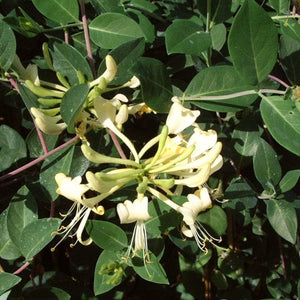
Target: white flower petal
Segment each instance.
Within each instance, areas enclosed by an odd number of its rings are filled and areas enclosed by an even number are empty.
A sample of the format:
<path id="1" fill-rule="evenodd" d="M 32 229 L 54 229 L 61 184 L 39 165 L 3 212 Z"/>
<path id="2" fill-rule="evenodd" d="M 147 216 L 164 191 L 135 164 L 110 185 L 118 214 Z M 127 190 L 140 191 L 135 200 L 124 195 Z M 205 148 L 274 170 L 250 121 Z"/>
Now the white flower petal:
<path id="1" fill-rule="evenodd" d="M 173 97 L 172 99 L 173 103 L 171 107 L 166 121 L 166 125 L 168 126 L 169 132 L 171 134 L 177 134 L 181 132 L 186 128 L 193 124 L 197 118 L 200 114 L 200 111 L 197 110 L 193 111 L 184 107 L 180 101 L 177 97 Z"/>

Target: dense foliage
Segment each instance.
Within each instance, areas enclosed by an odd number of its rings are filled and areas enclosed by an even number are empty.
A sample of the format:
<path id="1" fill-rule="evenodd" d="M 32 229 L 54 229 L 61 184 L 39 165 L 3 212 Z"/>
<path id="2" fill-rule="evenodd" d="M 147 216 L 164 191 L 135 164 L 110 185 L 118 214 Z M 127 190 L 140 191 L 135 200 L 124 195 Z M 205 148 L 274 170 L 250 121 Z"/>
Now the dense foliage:
<path id="1" fill-rule="evenodd" d="M 0 233 L 0 299 L 197 299 L 300 299 L 298 219 L 299 215 L 300 137 L 300 40 L 299 1 L 279 0 L 167 0 L 158 1 L 136 0 L 0 0 L 0 108 L 0 180 L 1 196 Z"/>

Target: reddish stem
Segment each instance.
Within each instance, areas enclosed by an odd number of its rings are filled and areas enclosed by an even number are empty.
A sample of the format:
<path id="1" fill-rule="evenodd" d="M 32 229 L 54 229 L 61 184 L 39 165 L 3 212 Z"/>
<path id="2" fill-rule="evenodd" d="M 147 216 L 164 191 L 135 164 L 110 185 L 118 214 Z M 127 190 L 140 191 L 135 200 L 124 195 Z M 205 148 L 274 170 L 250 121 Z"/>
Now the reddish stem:
<path id="1" fill-rule="evenodd" d="M 87 52 L 88 58 L 89 63 L 92 71 L 93 77 L 96 78 L 96 73 L 94 61 L 92 53 L 88 27 L 86 14 L 85 9 L 84 0 L 80 0 L 80 5 L 81 9 L 82 19 L 84 34 L 86 45 Z"/>
<path id="2" fill-rule="evenodd" d="M 47 158 L 53 154 L 63 149 L 73 143 L 80 138 L 77 135 L 76 136 L 72 138 L 72 139 L 56 148 L 48 152 L 42 156 L 30 162 L 23 166 L 0 177 L 0 181 L 2 181 L 11 177 L 33 166 Z"/>
<path id="3" fill-rule="evenodd" d="M 66 44 L 69 44 L 69 34 L 67 29 L 65 29 L 64 32 L 64 39 Z"/>
<path id="4" fill-rule="evenodd" d="M 290 87 L 289 85 L 282 80 L 277 77 L 272 75 L 268 75 L 268 77 L 276 81 L 287 88 Z"/>
<path id="5" fill-rule="evenodd" d="M 19 93 L 19 89 L 16 81 L 11 77 L 9 77 L 9 80 L 14 89 Z"/>
<path id="6" fill-rule="evenodd" d="M 117 149 L 119 154 L 122 159 L 127 159 L 125 154 L 115 134 L 112 130 L 109 129 L 108 131 L 111 137 L 113 142 Z"/>
<path id="7" fill-rule="evenodd" d="M 34 123 L 38 136 L 40 140 L 40 142 L 42 146 L 44 154 L 47 154 L 48 152 L 47 146 L 43 135 L 41 131 L 39 129 L 35 121 L 34 122 Z"/>
<path id="8" fill-rule="evenodd" d="M 31 263 L 27 262 L 26 263 L 14 272 L 12 273 L 15 275 L 19 274 L 20 273 L 27 268 L 30 264 Z"/>

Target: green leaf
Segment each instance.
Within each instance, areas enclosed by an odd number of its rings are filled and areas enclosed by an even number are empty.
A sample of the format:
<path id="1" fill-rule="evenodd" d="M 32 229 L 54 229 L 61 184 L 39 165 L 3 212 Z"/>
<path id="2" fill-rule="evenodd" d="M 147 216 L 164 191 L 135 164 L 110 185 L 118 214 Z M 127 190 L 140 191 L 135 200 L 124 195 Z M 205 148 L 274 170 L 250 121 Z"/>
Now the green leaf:
<path id="1" fill-rule="evenodd" d="M 39 12 L 51 20 L 56 22 L 60 24 L 65 24 L 73 22 L 78 22 L 79 10 L 78 1 L 76 0 L 53 0 L 49 1 L 39 0 L 32 0 L 33 3 Z"/>
<path id="2" fill-rule="evenodd" d="M 80 113 L 87 97 L 89 91 L 89 87 L 88 84 L 81 84 L 72 87 L 67 91 L 62 99 L 61 106 L 61 115 L 64 122 L 68 125 L 67 129 L 69 133 L 75 133 L 75 126 L 78 116 Z"/>
<path id="3" fill-rule="evenodd" d="M 138 59 L 136 63 L 130 68 L 129 72 L 139 78 L 141 85 L 141 95 L 142 99 L 149 107 L 158 112 L 164 113 L 169 111 L 170 105 L 171 105 L 172 91 L 171 83 L 165 67 L 163 63 L 158 60 L 151 58 L 143 57 Z"/>
<path id="4" fill-rule="evenodd" d="M 271 71 L 276 63 L 278 43 L 277 40 L 277 30 L 273 22 L 264 9 L 259 6 L 254 0 L 245 0 L 244 3 L 238 13 L 235 17 L 229 33 L 228 44 L 229 51 L 234 67 L 243 79 L 250 84 L 255 85 L 263 81 Z"/>
<path id="5" fill-rule="evenodd" d="M 249 95 L 226 99 L 221 100 L 217 98 L 209 100 L 202 100 L 201 97 L 204 96 L 226 95 L 247 90 L 254 90 L 253 86 L 244 83 L 240 78 L 238 74 L 232 66 L 215 66 L 201 70 L 196 76 L 195 76 L 189 84 L 185 92 L 185 97 L 194 98 L 193 103 L 199 107 L 207 110 L 224 112 L 237 111 L 249 106 L 258 97 L 255 95 Z"/>
<path id="6" fill-rule="evenodd" d="M 27 155 L 26 143 L 18 132 L 6 125 L 1 125 L 0 128 L 0 172 L 8 168 L 19 160 L 26 157 Z"/>
<path id="7" fill-rule="evenodd" d="M 161 201 L 156 200 L 158 199 L 153 199 L 149 204 L 148 208 L 149 214 L 151 217 L 149 220 L 145 221 L 146 228 L 149 232 L 160 235 L 161 233 L 165 233 L 173 229 L 180 224 L 181 220 L 182 220 L 182 216 Z"/>
<path id="8" fill-rule="evenodd" d="M 292 189 L 297 183 L 299 179 L 300 175 L 300 169 L 296 169 L 298 170 L 291 170 L 287 172 L 281 180 L 279 184 L 279 187 L 281 192 L 284 193 Z"/>
<path id="9" fill-rule="evenodd" d="M 214 50 L 220 51 L 224 45 L 226 41 L 226 35 L 227 33 L 225 25 L 223 23 L 219 23 L 221 24 L 214 25 L 211 30 L 210 33 L 212 41 L 212 46 Z"/>
<path id="10" fill-rule="evenodd" d="M 90 165 L 91 163 L 83 154 L 80 146 L 75 146 L 69 173 L 68 174 L 70 177 L 83 176 Z"/>
<path id="11" fill-rule="evenodd" d="M 16 285 L 21 281 L 21 279 L 20 277 L 13 274 L 8 273 L 4 272 L 1 272 L 0 275 L 0 295 L 4 294 L 5 292 L 9 290 Z"/>
<path id="12" fill-rule="evenodd" d="M 110 84 L 118 86 L 123 84 L 131 79 L 132 75 L 128 71 L 128 70 L 144 52 L 145 44 L 144 39 L 137 39 L 124 43 L 118 47 L 110 51 L 109 54 L 113 57 L 117 64 L 118 68 L 116 76 Z M 102 74 L 106 68 L 104 59 L 99 66 L 98 75 Z"/>
<path id="13" fill-rule="evenodd" d="M 230 184 L 228 188 L 226 189 L 224 197 L 229 200 L 228 201 L 224 201 L 222 207 L 229 207 L 236 210 L 237 211 L 254 208 L 256 206 L 257 202 L 257 198 L 255 193 L 253 190 L 246 182 L 242 181 L 237 181 L 231 184 Z"/>
<path id="14" fill-rule="evenodd" d="M 210 7 L 211 21 L 212 23 L 216 24 L 224 22 L 232 16 L 231 7 L 233 1 L 210 1 L 211 9 Z M 208 12 L 207 1 L 199 0 L 197 0 L 197 5 L 202 15 L 206 17 L 206 16 Z"/>
<path id="15" fill-rule="evenodd" d="M 103 265 L 113 263 L 120 263 L 124 265 L 124 261 L 121 257 L 121 254 L 115 251 L 105 250 L 100 254 L 95 267 L 94 278 L 94 293 L 96 296 L 105 293 L 110 290 L 112 289 L 121 282 L 121 280 L 118 284 L 114 284 L 107 281 L 113 276 L 109 274 L 101 274 L 100 272 L 103 266 Z M 121 278 L 124 279 L 126 278 Z"/>
<path id="16" fill-rule="evenodd" d="M 9 235 L 8 229 L 7 226 L 7 216 L 8 208 L 1 213 L 0 218 L 0 230 L 1 234 L 0 245 L 0 257 L 3 259 L 10 260 L 14 260 L 22 256 L 21 252 L 19 250 L 16 246 L 12 241 Z"/>
<path id="17" fill-rule="evenodd" d="M 27 225 L 22 232 L 20 244 L 20 249 L 22 253 L 26 260 L 28 260 L 41 251 L 54 237 L 52 233 L 58 230 L 61 220 L 57 218 L 46 218 L 42 219 L 39 219 L 32 222 Z"/>
<path id="18" fill-rule="evenodd" d="M 197 218 L 197 219 L 200 223 L 208 225 L 210 229 L 212 229 L 214 233 L 221 236 L 222 235 L 226 232 L 227 224 L 227 218 L 226 214 L 222 208 L 216 205 L 215 204 L 212 208 L 206 211 L 199 214 Z M 210 231 L 209 228 L 208 231 Z"/>
<path id="19" fill-rule="evenodd" d="M 39 98 L 34 94 L 32 93 L 29 88 L 28 89 L 25 85 L 19 84 L 18 83 L 19 92 L 23 101 L 26 106 L 29 112 L 32 107 L 38 107 L 40 106 L 37 100 Z"/>
<path id="20" fill-rule="evenodd" d="M 232 135 L 232 139 L 234 142 L 234 149 L 242 156 L 252 156 L 255 154 L 261 133 L 258 127 L 257 122 L 253 122 L 253 116 L 249 117 L 251 118 L 245 118 L 233 131 Z"/>
<path id="21" fill-rule="evenodd" d="M 166 274 L 162 266 L 159 262 L 156 257 L 153 253 L 149 252 L 149 258 L 150 262 L 149 264 L 146 260 L 144 265 L 144 259 L 140 257 L 137 254 L 136 256 L 132 258 L 133 267 L 136 273 L 141 277 L 146 280 L 154 283 L 165 284 L 169 284 L 169 282 Z"/>
<path id="22" fill-rule="evenodd" d="M 38 212 L 37 205 L 34 198 L 29 189 L 25 185 L 17 191 L 17 193 L 13 197 L 8 208 L 7 221 L 7 225 L 9 234 L 12 241 L 16 246 L 20 248 L 21 236 L 24 228 L 30 223 L 38 219 Z"/>
<path id="23" fill-rule="evenodd" d="M 48 193 L 50 200 L 53 201 L 57 199 L 58 195 L 56 192 L 57 188 L 57 185 L 55 181 L 55 175 L 58 173 L 64 173 L 67 175 L 69 174 L 71 166 L 74 150 L 74 145 L 70 147 L 63 149 L 47 158 L 42 165 L 40 176 L 40 182 Z"/>
<path id="24" fill-rule="evenodd" d="M 211 279 L 214 286 L 217 287 L 218 290 L 226 290 L 228 288 L 228 284 L 226 276 L 221 272 L 218 270 L 213 270 L 213 272 L 211 276 Z"/>
<path id="25" fill-rule="evenodd" d="M 155 29 L 154 25 L 150 22 L 150 20 L 139 11 L 131 9 L 129 10 L 127 10 L 128 16 L 129 16 L 134 20 L 135 20 L 140 27 L 144 35 L 145 41 L 148 43 L 153 43 L 153 42 L 155 39 Z"/>
<path id="26" fill-rule="evenodd" d="M 268 3 L 269 6 L 276 10 L 277 14 L 287 14 L 289 12 L 290 4 L 290 0 L 269 0 Z"/>
<path id="27" fill-rule="evenodd" d="M 279 55 L 281 64 L 284 71 L 286 75 L 290 82 L 294 85 L 300 84 L 300 75 L 298 71 L 300 67 L 300 57 L 299 53 L 300 49 L 300 42 L 288 36 L 284 35 L 282 35 L 280 39 L 280 46 Z"/>
<path id="28" fill-rule="evenodd" d="M 73 47 L 69 45 L 64 43 L 60 44 L 58 43 L 54 43 L 54 51 L 52 51 L 53 62 L 53 66 L 56 72 L 59 72 L 68 79 L 71 85 L 74 85 L 80 83 L 78 77 L 79 70 L 85 76 L 87 80 L 92 80 L 93 78 L 90 67 L 88 63 L 79 51 Z"/>
<path id="29" fill-rule="evenodd" d="M 261 102 L 260 107 L 261 113 L 263 120 L 267 126 L 269 131 L 275 140 L 281 145 L 290 151 L 297 155 L 300 155 L 300 125 L 299 121 L 300 117 L 300 112 L 295 106 L 294 102 L 290 100 L 284 100 L 283 98 L 276 96 L 272 97 L 264 97 Z"/>
<path id="30" fill-rule="evenodd" d="M 203 31 L 202 26 L 192 21 L 186 20 L 176 20 L 166 29 L 166 37 L 165 39 L 167 51 L 168 54 L 179 53 L 198 55 L 203 51 L 207 49 L 211 44 L 211 38 L 209 33 Z"/>
<path id="31" fill-rule="evenodd" d="M 289 19 L 287 20 L 284 21 L 286 22 L 281 22 L 281 30 L 283 34 L 288 36 L 294 39 L 299 42 L 300 42 L 300 25 L 297 20 Z"/>
<path id="32" fill-rule="evenodd" d="M 37 133 L 37 132 L 35 128 L 30 131 L 31 132 L 27 135 L 26 140 L 27 145 L 30 155 L 31 158 L 36 158 L 42 156 L 44 153 L 43 146 L 42 148 L 41 142 Z M 51 136 L 43 133 L 43 135 L 47 148 L 48 151 L 53 150 L 58 140 L 58 136 Z"/>
<path id="33" fill-rule="evenodd" d="M 106 250 L 121 250 L 127 247 L 128 243 L 126 233 L 119 227 L 111 222 L 94 220 L 89 220 L 86 225 L 86 229 L 88 233 L 96 244 L 100 247 Z"/>
<path id="34" fill-rule="evenodd" d="M 274 230 L 283 238 L 293 244 L 295 244 L 296 240 L 297 228 L 297 217 L 295 209 L 290 203 L 284 200 L 278 200 L 270 199 L 265 201 L 267 208 L 267 216 L 270 223 Z"/>
<path id="35" fill-rule="evenodd" d="M 0 68 L 1 68 L 5 71 L 7 71 L 11 65 L 13 61 L 14 57 L 16 53 L 16 42 L 14 34 L 10 27 L 2 20 L 0 18 L 0 41 L 1 39 L 0 48 Z"/>
<path id="36" fill-rule="evenodd" d="M 124 9 L 122 3 L 119 1 L 121 0 L 90 0 L 91 3 L 95 9 L 99 14 L 105 12 L 123 13 L 124 13 Z"/>
<path id="37" fill-rule="evenodd" d="M 131 0 L 128 4 L 129 7 L 134 8 L 147 12 L 151 13 L 155 12 L 158 8 L 155 4 L 155 3 L 150 2 L 146 0 Z"/>
<path id="38" fill-rule="evenodd" d="M 128 41 L 144 37 L 144 34 L 139 25 L 134 21 L 130 18 L 122 14 L 116 13 L 105 13 L 95 18 L 90 24 L 89 27 L 90 32 L 90 36 L 93 42 L 102 48 L 107 49 L 111 49 L 115 48 Z"/>
<path id="39" fill-rule="evenodd" d="M 257 149 L 253 157 L 253 162 L 254 172 L 257 179 L 266 191 L 270 189 L 269 183 L 271 182 L 274 186 L 278 184 L 281 178 L 281 169 L 276 152 L 273 149 L 266 141 L 260 138 L 258 142 Z"/>

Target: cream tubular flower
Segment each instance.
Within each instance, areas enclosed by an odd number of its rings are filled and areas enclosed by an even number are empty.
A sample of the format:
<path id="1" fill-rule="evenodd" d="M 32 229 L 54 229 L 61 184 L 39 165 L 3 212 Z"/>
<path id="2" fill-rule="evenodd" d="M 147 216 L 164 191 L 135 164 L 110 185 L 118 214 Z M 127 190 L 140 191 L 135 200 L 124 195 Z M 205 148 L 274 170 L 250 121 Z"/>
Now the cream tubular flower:
<path id="1" fill-rule="evenodd" d="M 105 58 L 106 68 L 105 72 L 99 77 L 90 83 L 90 87 L 93 87 L 97 85 L 103 81 L 104 79 L 105 81 L 105 86 L 113 80 L 117 72 L 117 65 L 114 59 L 111 55 L 107 55 Z"/>
<path id="2" fill-rule="evenodd" d="M 194 132 L 190 138 L 188 142 L 187 147 L 194 145 L 196 146 L 194 152 L 193 152 L 191 157 L 193 160 L 197 157 L 213 147 L 217 142 L 217 135 L 216 131 L 212 130 L 204 131 L 197 127 L 194 127 Z"/>
<path id="3" fill-rule="evenodd" d="M 116 115 L 116 109 L 114 105 L 100 96 L 94 100 L 94 106 L 98 120 L 103 127 L 109 129 L 117 135 L 126 145 L 130 150 L 135 159 L 136 162 L 140 162 L 139 161 L 138 155 L 134 146 L 130 140 L 116 127 L 114 123 Z"/>
<path id="4" fill-rule="evenodd" d="M 142 250 L 143 254 L 144 264 L 148 255 L 148 249 L 146 228 L 144 222 L 145 221 L 151 218 L 148 212 L 148 197 L 142 197 L 144 198 L 134 200 L 133 202 L 127 200 L 123 203 L 119 203 L 117 206 L 117 212 L 119 216 L 121 224 L 125 224 L 129 223 L 136 222 L 133 233 L 132 239 L 129 247 L 127 251 L 126 257 L 128 258 L 131 252 L 134 247 L 133 254 L 134 257 L 137 251 Z"/>
<path id="5" fill-rule="evenodd" d="M 200 114 L 200 111 L 197 110 L 193 111 L 184 107 L 183 106 L 181 102 L 178 98 L 179 97 L 174 97 L 171 99 L 173 103 L 171 107 L 166 121 L 166 125 L 168 126 L 170 135 L 171 134 L 177 134 L 181 132 L 188 127 L 194 123 L 197 118 Z"/>
<path id="6" fill-rule="evenodd" d="M 34 107 L 33 106 L 30 110 L 35 119 L 35 121 L 40 130 L 49 135 L 58 135 L 64 130 L 68 127 L 67 126 L 64 122 L 57 123 L 62 120 L 61 116 L 60 115 L 54 116 L 48 116 L 38 109 Z"/>
<path id="7" fill-rule="evenodd" d="M 62 226 L 55 234 L 63 235 L 62 239 L 50 250 L 54 251 L 57 246 L 68 236 L 72 237 L 76 234 L 76 239 L 75 243 L 69 246 L 74 246 L 78 242 L 84 245 L 88 245 L 92 243 L 92 239 L 82 240 L 82 234 L 87 221 L 91 211 L 92 211 L 100 215 L 104 215 L 104 209 L 102 206 L 92 207 L 86 205 L 85 196 L 84 194 L 90 189 L 86 184 L 81 184 L 81 179 L 80 175 L 74 178 L 69 177 L 62 173 L 58 173 L 55 177 L 56 182 L 58 185 L 57 193 L 61 195 L 74 202 L 70 209 L 66 214 L 62 215 L 64 220 L 75 211 L 75 215 L 71 221 L 67 226 Z M 70 233 L 73 229 L 79 222 L 79 225 L 75 233 Z"/>
<path id="8" fill-rule="evenodd" d="M 183 204 L 178 210 L 183 216 L 184 225 L 182 227 L 182 232 L 185 236 L 190 237 L 194 237 L 199 248 L 204 251 L 207 251 L 206 246 L 206 242 L 208 241 L 213 244 L 215 240 L 220 242 L 220 239 L 217 239 L 211 236 L 201 223 L 196 219 L 199 213 L 207 210 L 212 207 L 212 202 L 209 194 L 207 189 L 204 187 L 194 192 L 196 193 L 187 195 L 188 201 Z"/>

